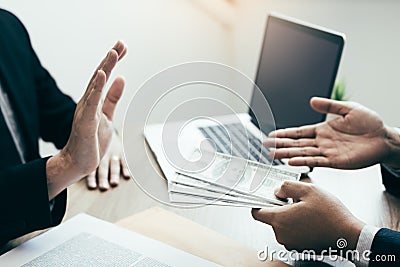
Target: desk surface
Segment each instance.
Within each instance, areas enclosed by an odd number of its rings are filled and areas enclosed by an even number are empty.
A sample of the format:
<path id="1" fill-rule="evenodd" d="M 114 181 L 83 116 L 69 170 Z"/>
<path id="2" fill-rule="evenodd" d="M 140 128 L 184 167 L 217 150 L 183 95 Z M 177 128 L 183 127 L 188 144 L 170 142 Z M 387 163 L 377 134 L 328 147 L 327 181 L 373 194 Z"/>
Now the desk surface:
<path id="1" fill-rule="evenodd" d="M 157 205 L 163 208 L 176 213 L 240 242 L 249 247 L 260 250 L 267 244 L 272 248 L 280 248 L 276 241 L 271 227 L 264 225 L 252 219 L 249 208 L 240 208 L 210 206 L 188 209 L 180 209 L 163 205 L 149 197 L 138 188 L 134 181 L 125 181 L 119 186 L 107 192 L 87 191 L 83 181 L 72 186 L 69 191 L 69 200 L 66 219 L 82 211 L 103 219 L 114 222 L 130 215 Z M 353 171 L 322 168 L 316 168 L 307 179 L 339 197 L 354 214 L 368 224 L 400 230 L 399 220 L 400 216 L 400 200 L 386 193 L 381 182 L 380 167 L 376 165 L 365 169 Z M 154 159 L 150 157 L 150 161 L 146 152 L 148 148 L 140 130 L 130 129 L 129 139 L 125 138 L 125 149 L 135 151 L 134 158 L 129 158 L 131 166 L 140 166 L 139 174 L 145 176 L 154 175 L 153 166 L 157 165 Z"/>
<path id="2" fill-rule="evenodd" d="M 277 244 L 270 227 L 253 220 L 249 209 L 241 208 L 210 206 L 191 209 L 179 209 L 160 204 L 141 191 L 133 181 L 123 181 L 121 185 L 107 192 L 88 191 L 83 181 L 72 186 L 69 191 L 69 201 L 65 220 L 79 213 L 84 212 L 108 221 L 114 222 L 133 214 L 151 207 L 158 206 L 176 213 L 212 229 L 255 249 L 261 249 L 266 244 Z M 380 166 L 373 166 L 362 170 L 347 171 L 319 168 L 315 169 L 308 180 L 336 195 L 355 215 L 366 223 L 382 227 L 386 227 L 396 230 L 400 230 L 400 199 L 396 198 L 385 192 L 381 181 Z"/>
<path id="3" fill-rule="evenodd" d="M 173 208 L 159 203 L 142 192 L 134 182 L 135 181 L 124 181 L 117 187 L 106 192 L 92 191 L 87 190 L 83 180 L 69 188 L 69 196 L 66 219 L 83 212 L 111 222 L 115 222 L 133 214 L 155 206 L 159 206 L 196 222 L 239 242 L 244 245 L 257 250 L 263 249 L 267 245 L 272 249 L 277 249 L 281 246 L 276 241 L 271 227 L 265 225 L 253 220 L 250 213 L 250 209 L 242 208 L 208 206 L 199 208 L 185 209 Z M 310 181 L 337 195 L 353 213 L 368 224 L 400 230 L 399 220 L 400 216 L 400 200 L 386 193 L 381 183 L 380 166 L 373 166 L 362 170 L 347 171 L 317 168 L 310 174 Z M 145 175 L 149 174 L 148 166 L 139 164 L 148 160 L 145 151 L 137 148 L 143 147 L 144 141 L 142 135 L 138 135 L 124 148 L 129 149 L 136 149 L 137 153 L 137 166 L 141 166 L 141 172 Z M 14 242 L 14 245 L 22 242 L 23 238 Z M 163 218 L 153 218 L 161 223 Z"/>

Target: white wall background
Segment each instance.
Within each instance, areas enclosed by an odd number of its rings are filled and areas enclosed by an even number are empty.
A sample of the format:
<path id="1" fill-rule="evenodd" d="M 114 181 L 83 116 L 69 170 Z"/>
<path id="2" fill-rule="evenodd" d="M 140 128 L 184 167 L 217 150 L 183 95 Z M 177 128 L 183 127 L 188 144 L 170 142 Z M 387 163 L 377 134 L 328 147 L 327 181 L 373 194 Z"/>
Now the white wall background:
<path id="1" fill-rule="evenodd" d="M 196 60 L 217 61 L 231 66 L 233 62 L 232 41 L 231 31 L 227 30 L 226 22 L 231 16 L 229 12 L 220 13 L 199 1 L 175 0 L 87 0 L 83 1 L 75 0 L 63 1 L 41 0 L 23 0 L 17 1 L 5 0 L 0 3 L 1 7 L 15 13 L 23 22 L 29 31 L 33 45 L 42 62 L 56 80 L 60 88 L 76 100 L 80 98 L 94 69 L 106 53 L 118 39 L 124 40 L 129 49 L 128 55 L 118 66 L 113 75 L 120 74 L 126 78 L 126 90 L 123 98 L 116 112 L 115 121 L 117 128 L 121 128 L 124 113 L 133 94 L 146 79 L 165 68 L 179 63 Z M 52 146 L 41 144 L 41 150 L 44 155 L 54 152 Z M 219 19 L 218 14 L 225 14 L 225 20 Z M 223 3 L 219 6 L 225 8 Z"/>
<path id="2" fill-rule="evenodd" d="M 239 0 L 237 8 L 238 12 L 235 27 L 235 39 L 234 43 L 235 59 L 235 66 L 250 76 L 254 77 L 261 45 L 267 14 L 272 11 L 277 12 L 336 30 L 346 34 L 347 40 L 338 77 L 345 79 L 350 99 L 361 103 L 379 112 L 388 124 L 400 126 L 398 103 L 400 96 L 399 74 L 400 70 L 400 1 L 390 0 L 377 1 L 367 0 L 273 0 Z"/>
<path id="3" fill-rule="evenodd" d="M 116 127 L 121 128 L 124 112 L 132 95 L 146 79 L 161 70 L 172 65 L 193 60 L 206 60 L 220 62 L 237 68 L 251 77 L 255 75 L 267 14 L 271 11 L 275 11 L 343 32 L 348 37 L 339 75 L 346 80 L 349 95 L 351 99 L 362 103 L 378 111 L 389 124 L 400 125 L 396 107 L 400 94 L 398 79 L 400 56 L 398 49 L 400 45 L 400 1 L 390 0 L 375 1 L 317 0 L 112 0 L 61 1 L 41 0 L 2 0 L 0 6 L 13 12 L 23 21 L 30 33 L 33 44 L 44 65 L 49 69 L 63 91 L 79 99 L 92 72 L 106 52 L 117 39 L 122 39 L 128 44 L 129 54 L 114 72 L 125 76 L 127 83 L 126 91 L 116 114 Z"/>
<path id="4" fill-rule="evenodd" d="M 122 74 L 126 79 L 127 85 L 123 100 L 120 104 L 116 119 L 117 126 L 121 126 L 123 113 L 132 95 L 143 82 L 151 76 L 165 68 L 179 63 L 196 60 L 206 60 L 232 64 L 232 40 L 230 32 L 226 30 L 226 26 L 214 16 L 210 16 L 198 1 L 176 0 L 87 0 L 83 1 L 75 0 L 63 1 L 41 0 L 22 0 L 18 1 L 6 0 L 1 2 L 0 6 L 15 13 L 23 22 L 28 29 L 34 47 L 42 62 L 56 79 L 60 88 L 76 100 L 80 98 L 93 71 L 102 58 L 118 39 L 124 40 L 129 49 L 128 55 L 119 65 L 114 74 Z"/>

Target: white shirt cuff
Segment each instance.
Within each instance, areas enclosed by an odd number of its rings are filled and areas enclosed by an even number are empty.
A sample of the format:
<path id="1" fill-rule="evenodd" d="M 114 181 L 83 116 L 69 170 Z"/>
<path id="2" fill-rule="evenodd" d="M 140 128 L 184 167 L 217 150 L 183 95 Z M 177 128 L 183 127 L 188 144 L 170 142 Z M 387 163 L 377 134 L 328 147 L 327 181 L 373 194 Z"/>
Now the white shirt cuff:
<path id="1" fill-rule="evenodd" d="M 371 249 L 372 243 L 374 238 L 376 234 L 380 229 L 380 228 L 373 226 L 365 225 L 362 230 L 358 239 L 356 249 L 358 253 L 359 257 L 358 262 L 357 260 L 354 262 L 357 267 L 367 267 L 369 263 L 369 260 L 364 256 L 362 255 L 365 255 L 365 251 L 370 251 Z"/>

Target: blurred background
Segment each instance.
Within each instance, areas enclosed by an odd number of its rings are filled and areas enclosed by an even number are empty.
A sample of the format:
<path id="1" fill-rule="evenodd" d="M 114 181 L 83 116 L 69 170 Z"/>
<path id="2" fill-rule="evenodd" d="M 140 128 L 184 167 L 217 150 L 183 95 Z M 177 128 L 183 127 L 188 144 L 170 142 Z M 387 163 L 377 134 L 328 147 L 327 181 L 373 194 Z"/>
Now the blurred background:
<path id="1" fill-rule="evenodd" d="M 123 39 L 129 48 L 128 55 L 113 73 L 126 77 L 126 91 L 116 113 L 116 127 L 121 129 L 124 113 L 131 98 L 143 82 L 158 72 L 173 65 L 185 62 L 203 60 L 218 62 L 232 66 L 254 79 L 257 67 L 267 15 L 273 11 L 326 27 L 346 34 L 347 40 L 338 77 L 346 82 L 346 95 L 350 100 L 359 102 L 377 111 L 387 123 L 396 126 L 400 125 L 396 107 L 400 94 L 398 82 L 400 67 L 400 32 L 398 28 L 400 24 L 400 1 L 383 0 L 379 1 L 313 0 L 137 0 L 92 0 L 80 1 L 76 0 L 62 1 L 40 0 L 2 0 L 0 6 L 16 14 L 23 22 L 29 31 L 33 45 L 43 64 L 55 78 L 60 88 L 76 100 L 80 98 L 93 71 L 107 51 L 119 39 Z M 42 146 L 43 155 L 51 153 L 52 147 Z M 245 96 L 250 98 L 250 92 Z"/>

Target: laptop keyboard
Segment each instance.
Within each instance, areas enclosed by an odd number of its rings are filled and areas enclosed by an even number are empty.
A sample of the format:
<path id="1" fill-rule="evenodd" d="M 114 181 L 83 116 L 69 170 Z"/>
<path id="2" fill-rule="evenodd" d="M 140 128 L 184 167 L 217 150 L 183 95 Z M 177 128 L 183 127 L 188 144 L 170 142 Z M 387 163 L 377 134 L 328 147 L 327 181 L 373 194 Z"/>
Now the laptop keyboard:
<path id="1" fill-rule="evenodd" d="M 215 144 L 217 152 L 239 157 L 253 161 L 259 162 L 265 164 L 280 165 L 283 163 L 278 160 L 274 160 L 269 156 L 270 150 L 263 145 L 259 139 L 244 129 L 243 125 L 239 124 L 228 124 L 223 127 L 218 125 L 206 127 L 200 127 L 199 129 L 206 138 L 212 140 Z"/>

